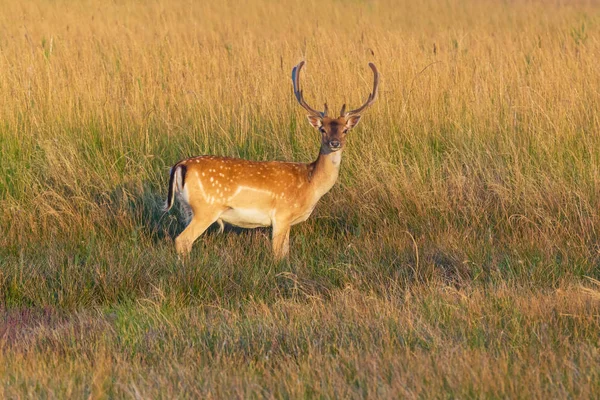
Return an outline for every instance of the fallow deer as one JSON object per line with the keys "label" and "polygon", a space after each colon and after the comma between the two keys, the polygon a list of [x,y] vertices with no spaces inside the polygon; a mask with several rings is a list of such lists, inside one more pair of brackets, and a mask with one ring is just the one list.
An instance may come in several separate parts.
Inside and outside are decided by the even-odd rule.
{"label": "fallow deer", "polygon": [[346,112],[346,104],[342,108],[338,118],[329,117],[326,103],[323,111],[318,111],[309,106],[304,99],[299,80],[304,60],[292,69],[293,90],[299,104],[308,111],[308,122],[321,133],[321,144],[318,158],[313,163],[302,163],[277,161],[261,162],[228,157],[202,156],[185,159],[175,164],[171,170],[166,211],[172,207],[176,193],[187,209],[191,208],[192,216],[190,223],[175,240],[176,251],[183,257],[191,251],[192,243],[211,225],[217,221],[223,231],[223,222],[243,228],[272,227],[272,246],[275,259],[279,260],[287,256],[289,249],[289,235],[291,226],[308,219],[320,198],[331,189],[338,177],[342,152],[345,145],[347,132],[358,124],[363,111],[374,103],[378,92],[379,74],[374,64],[368,63],[374,74],[373,89],[365,103],[359,108]]}

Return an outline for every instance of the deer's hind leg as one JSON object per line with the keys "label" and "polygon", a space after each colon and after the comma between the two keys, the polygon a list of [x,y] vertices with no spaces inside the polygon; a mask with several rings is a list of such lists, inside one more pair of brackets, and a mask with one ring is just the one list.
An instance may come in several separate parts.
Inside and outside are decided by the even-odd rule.
{"label": "deer's hind leg", "polygon": [[216,208],[207,205],[200,210],[195,210],[189,224],[175,240],[176,251],[181,257],[185,257],[190,253],[193,243],[201,234],[205,232],[208,227],[218,220],[223,211],[220,207]]}

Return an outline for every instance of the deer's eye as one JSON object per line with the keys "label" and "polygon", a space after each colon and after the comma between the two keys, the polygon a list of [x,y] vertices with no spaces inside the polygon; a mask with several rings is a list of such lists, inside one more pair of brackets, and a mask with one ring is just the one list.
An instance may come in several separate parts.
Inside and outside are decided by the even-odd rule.
{"label": "deer's eye", "polygon": [[319,131],[322,133],[326,133],[325,128],[321,127],[320,126]]}

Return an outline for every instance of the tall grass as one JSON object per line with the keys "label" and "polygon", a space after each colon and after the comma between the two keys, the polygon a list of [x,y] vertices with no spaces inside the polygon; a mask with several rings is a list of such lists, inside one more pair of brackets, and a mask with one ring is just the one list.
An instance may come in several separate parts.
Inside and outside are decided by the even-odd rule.
{"label": "tall grass", "polygon": [[[0,13],[0,313],[0,397],[174,397],[288,397],[591,397],[600,390],[599,364],[600,192],[600,72],[600,6],[597,2],[515,1],[280,1],[166,2],[5,0]],[[269,252],[269,231],[228,229],[222,236],[211,230],[196,242],[190,263],[181,265],[174,254],[173,237],[183,228],[178,213],[162,214],[169,165],[186,156],[209,154],[309,162],[317,157],[318,139],[291,93],[291,67],[306,58],[305,96],[311,105],[360,105],[370,89],[369,61],[376,62],[383,80],[379,99],[349,137],[338,184],[321,201],[310,220],[292,229],[290,263],[274,264]]]}

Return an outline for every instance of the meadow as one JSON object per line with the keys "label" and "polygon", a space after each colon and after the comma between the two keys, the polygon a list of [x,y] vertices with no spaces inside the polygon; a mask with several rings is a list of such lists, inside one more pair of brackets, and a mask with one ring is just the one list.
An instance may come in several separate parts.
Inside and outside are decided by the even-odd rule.
{"label": "meadow", "polygon": [[[133,1],[3,0],[0,14],[0,398],[595,398],[600,392],[600,6],[597,1],[353,0]],[[196,242],[189,261],[183,265],[175,255],[173,237],[184,228],[180,210],[163,213],[170,165],[187,156],[210,154],[265,160],[314,161],[320,141],[291,92],[291,68],[305,58],[304,96],[313,107],[328,102],[331,109],[363,104],[373,81],[367,62],[375,62],[382,76],[379,99],[349,135],[338,182],[321,201],[308,221],[292,228],[289,261],[275,264],[270,251],[270,230],[211,229]]]}

